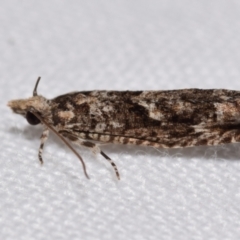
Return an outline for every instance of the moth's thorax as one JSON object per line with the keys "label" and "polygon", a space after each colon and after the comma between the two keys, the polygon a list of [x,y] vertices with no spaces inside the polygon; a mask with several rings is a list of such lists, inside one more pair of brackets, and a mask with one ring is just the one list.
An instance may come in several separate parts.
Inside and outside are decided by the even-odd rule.
{"label": "moth's thorax", "polygon": [[8,106],[14,111],[12,112],[25,116],[27,112],[37,112],[41,114],[48,115],[49,112],[50,114],[50,105],[49,100],[48,100],[42,96],[38,95],[40,96],[34,96],[27,99],[23,99],[13,100],[8,102]]}

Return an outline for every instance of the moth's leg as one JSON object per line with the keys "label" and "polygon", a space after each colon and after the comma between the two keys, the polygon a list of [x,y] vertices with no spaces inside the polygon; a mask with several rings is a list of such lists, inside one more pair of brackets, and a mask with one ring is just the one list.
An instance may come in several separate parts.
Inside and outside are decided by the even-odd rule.
{"label": "moth's leg", "polygon": [[69,133],[63,131],[61,132],[60,132],[63,136],[67,138],[75,144],[90,148],[94,154],[99,154],[99,153],[108,161],[109,161],[114,170],[117,177],[120,181],[120,175],[116,165],[112,160],[112,159],[105,154],[99,147],[97,144],[89,141],[85,141],[78,138],[74,136],[73,136]]}
{"label": "moth's leg", "polygon": [[120,180],[120,175],[116,165],[111,158],[106,155],[99,147],[99,146],[94,143],[87,141],[77,140],[77,142],[83,146],[87,147],[92,148],[93,153],[95,154],[100,153],[105,159],[109,161],[113,168],[118,179]]}
{"label": "moth's leg", "polygon": [[120,175],[116,165],[111,158],[106,155],[99,147],[99,146],[94,143],[93,143],[89,141],[83,141],[78,139],[77,142],[78,143],[81,145],[86,147],[91,148],[94,154],[100,153],[106,160],[108,160],[113,168],[118,179],[120,180]]}
{"label": "moth's leg", "polygon": [[119,181],[120,179],[120,175],[116,165],[111,158],[106,155],[102,150],[100,153],[105,159],[109,161],[113,168],[118,179]]}
{"label": "moth's leg", "polygon": [[38,154],[39,160],[42,165],[43,163],[42,154],[45,141],[47,140],[49,134],[49,130],[48,128],[44,128],[44,130],[41,136],[41,141]]}

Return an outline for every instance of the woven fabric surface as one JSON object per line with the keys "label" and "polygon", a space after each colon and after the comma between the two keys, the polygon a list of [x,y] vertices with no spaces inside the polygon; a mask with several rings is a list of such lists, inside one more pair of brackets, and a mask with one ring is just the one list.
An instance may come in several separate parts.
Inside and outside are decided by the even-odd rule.
{"label": "woven fabric surface", "polygon": [[38,91],[41,95],[50,98],[72,91],[93,90],[157,90],[191,88],[223,88],[240,90],[240,3],[236,0],[169,1],[163,0],[133,1],[125,0],[61,1],[51,0],[47,1],[14,0],[1,3],[0,14],[0,109],[1,113],[0,124],[1,149],[0,154],[1,167],[0,172],[0,239],[36,240],[41,239],[77,239],[92,240],[97,239],[116,240],[127,239],[136,240],[205,239],[240,239],[240,156],[239,143],[213,147],[200,147],[184,149],[156,149],[143,147],[108,145],[101,147],[116,162],[121,175],[121,180],[117,181],[111,168],[100,156],[94,156],[88,149],[76,148],[86,162],[91,179],[87,181],[77,158],[52,134],[46,143],[44,151],[44,165],[40,166],[37,156],[42,126],[29,126],[25,119],[12,113],[6,105],[8,100],[30,97],[37,77],[42,76]]}

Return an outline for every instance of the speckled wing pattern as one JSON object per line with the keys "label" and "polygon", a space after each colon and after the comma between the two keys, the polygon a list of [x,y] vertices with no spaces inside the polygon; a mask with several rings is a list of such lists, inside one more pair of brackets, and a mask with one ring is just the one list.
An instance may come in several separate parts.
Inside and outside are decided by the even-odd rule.
{"label": "speckled wing pattern", "polygon": [[173,148],[188,147],[202,145],[215,145],[240,141],[240,92],[231,90],[213,89],[208,90],[196,89],[184,89],[182,90],[158,91],[95,91],[75,92],[63,95],[50,100],[52,119],[53,124],[58,131],[73,141],[79,138],[105,143],[116,143],[142,145],[167,148]]}

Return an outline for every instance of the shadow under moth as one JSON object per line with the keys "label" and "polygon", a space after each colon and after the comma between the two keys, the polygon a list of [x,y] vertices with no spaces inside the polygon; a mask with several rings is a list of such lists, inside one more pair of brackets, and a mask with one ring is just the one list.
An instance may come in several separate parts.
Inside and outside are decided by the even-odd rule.
{"label": "shadow under moth", "polygon": [[240,142],[240,92],[231,90],[219,89],[211,89],[207,90],[199,89],[190,89],[159,91],[91,91],[73,92],[62,95],[50,100],[42,96],[37,94],[37,88],[40,78],[39,76],[33,91],[33,96],[27,99],[13,100],[8,102],[8,106],[16,113],[21,115],[26,118],[29,124],[34,125],[43,124],[43,131],[38,156],[41,163],[43,163],[42,156],[44,144],[47,139],[49,134],[49,130],[56,134],[73,152],[81,161],[85,175],[89,179],[84,161],[76,150],[72,147],[72,143],[90,148],[94,153],[98,153],[108,160],[114,169],[118,179],[120,179],[119,172],[115,164],[100,148],[101,143],[111,143],[141,145],[165,148],[179,148],[203,145],[216,145],[228,143]]}

